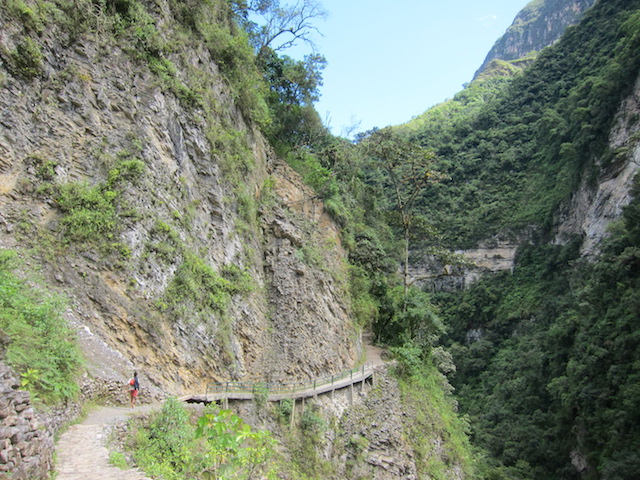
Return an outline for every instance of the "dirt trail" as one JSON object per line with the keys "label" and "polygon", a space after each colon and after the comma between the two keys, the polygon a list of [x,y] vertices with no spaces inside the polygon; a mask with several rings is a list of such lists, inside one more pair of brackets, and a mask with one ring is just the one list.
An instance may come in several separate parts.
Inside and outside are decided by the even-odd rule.
{"label": "dirt trail", "polygon": [[383,355],[385,351],[384,348],[373,345],[372,334],[368,332],[363,335],[363,341],[365,349],[366,358],[366,362],[372,363],[374,367],[380,366],[386,362],[383,359]]}
{"label": "dirt trail", "polygon": [[106,446],[110,427],[132,415],[148,412],[155,406],[141,406],[134,409],[126,407],[102,407],[90,413],[82,423],[71,426],[66,432],[62,434],[56,446],[57,457],[56,464],[57,480],[120,480],[124,478],[128,480],[151,480],[138,469],[122,470],[109,464],[109,453]]}

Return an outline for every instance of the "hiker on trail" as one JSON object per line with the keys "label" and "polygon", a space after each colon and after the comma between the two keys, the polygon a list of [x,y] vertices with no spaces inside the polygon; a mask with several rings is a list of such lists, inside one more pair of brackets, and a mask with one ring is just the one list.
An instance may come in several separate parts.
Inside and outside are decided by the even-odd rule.
{"label": "hiker on trail", "polygon": [[137,372],[134,372],[133,377],[129,380],[128,384],[128,388],[130,397],[130,402],[131,408],[134,408],[135,404],[139,391],[139,383],[138,379]]}

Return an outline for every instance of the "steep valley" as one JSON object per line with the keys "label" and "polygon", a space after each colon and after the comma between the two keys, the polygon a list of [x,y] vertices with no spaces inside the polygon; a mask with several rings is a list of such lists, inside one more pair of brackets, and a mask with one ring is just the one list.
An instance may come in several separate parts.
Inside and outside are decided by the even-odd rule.
{"label": "steep valley", "polygon": [[[142,384],[140,402],[158,408],[135,424],[120,425],[119,448],[149,445],[163,452],[158,458],[124,450],[128,461],[151,468],[153,478],[416,479],[542,480],[547,478],[631,480],[640,472],[637,386],[640,349],[637,332],[640,226],[640,1],[534,0],[489,54],[477,77],[457,95],[404,125],[370,132],[354,141],[331,136],[312,107],[314,92],[300,93],[318,71],[297,77],[301,65],[266,48],[255,49],[256,31],[247,26],[250,2],[182,0],[9,0],[0,2],[0,466],[0,480],[51,479],[55,435],[81,416],[82,406],[128,404],[123,383],[137,370]],[[267,402],[268,383],[310,382],[363,365],[375,353],[376,381],[303,401]],[[178,403],[175,398],[204,393],[209,382],[259,382],[252,401],[231,401],[232,414]],[[387,167],[401,165],[404,152],[421,152],[432,170],[403,177],[429,179],[393,209],[404,187],[374,154],[375,140],[387,135],[377,151],[391,153]],[[245,455],[274,467],[272,473],[246,473]],[[218,452],[236,470],[219,473],[206,462]],[[246,444],[220,447],[216,439]]]}

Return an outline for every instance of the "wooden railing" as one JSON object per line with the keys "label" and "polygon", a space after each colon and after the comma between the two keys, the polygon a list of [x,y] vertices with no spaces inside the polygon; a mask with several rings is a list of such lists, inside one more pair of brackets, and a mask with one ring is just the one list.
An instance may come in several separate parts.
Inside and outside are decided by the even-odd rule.
{"label": "wooden railing", "polygon": [[206,385],[206,396],[217,394],[253,394],[282,395],[286,396],[298,394],[302,392],[308,392],[312,394],[317,391],[321,390],[325,391],[327,386],[338,386],[339,383],[341,388],[350,384],[360,382],[372,375],[373,371],[373,364],[367,363],[359,367],[332,375],[318,378],[308,382],[288,383],[258,382],[211,382]]}

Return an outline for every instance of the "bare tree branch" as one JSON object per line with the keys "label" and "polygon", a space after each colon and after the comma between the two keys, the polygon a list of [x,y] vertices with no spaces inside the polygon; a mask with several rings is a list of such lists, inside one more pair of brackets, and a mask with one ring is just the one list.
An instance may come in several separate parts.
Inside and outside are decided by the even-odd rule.
{"label": "bare tree branch", "polygon": [[301,42],[308,43],[315,51],[315,45],[312,38],[314,32],[321,35],[317,27],[312,23],[317,18],[325,19],[327,14],[315,0],[300,0],[293,5],[281,7],[278,2],[263,2],[255,11],[265,19],[266,23],[259,28],[256,37],[257,50],[259,54],[269,48],[275,51],[285,50]]}

